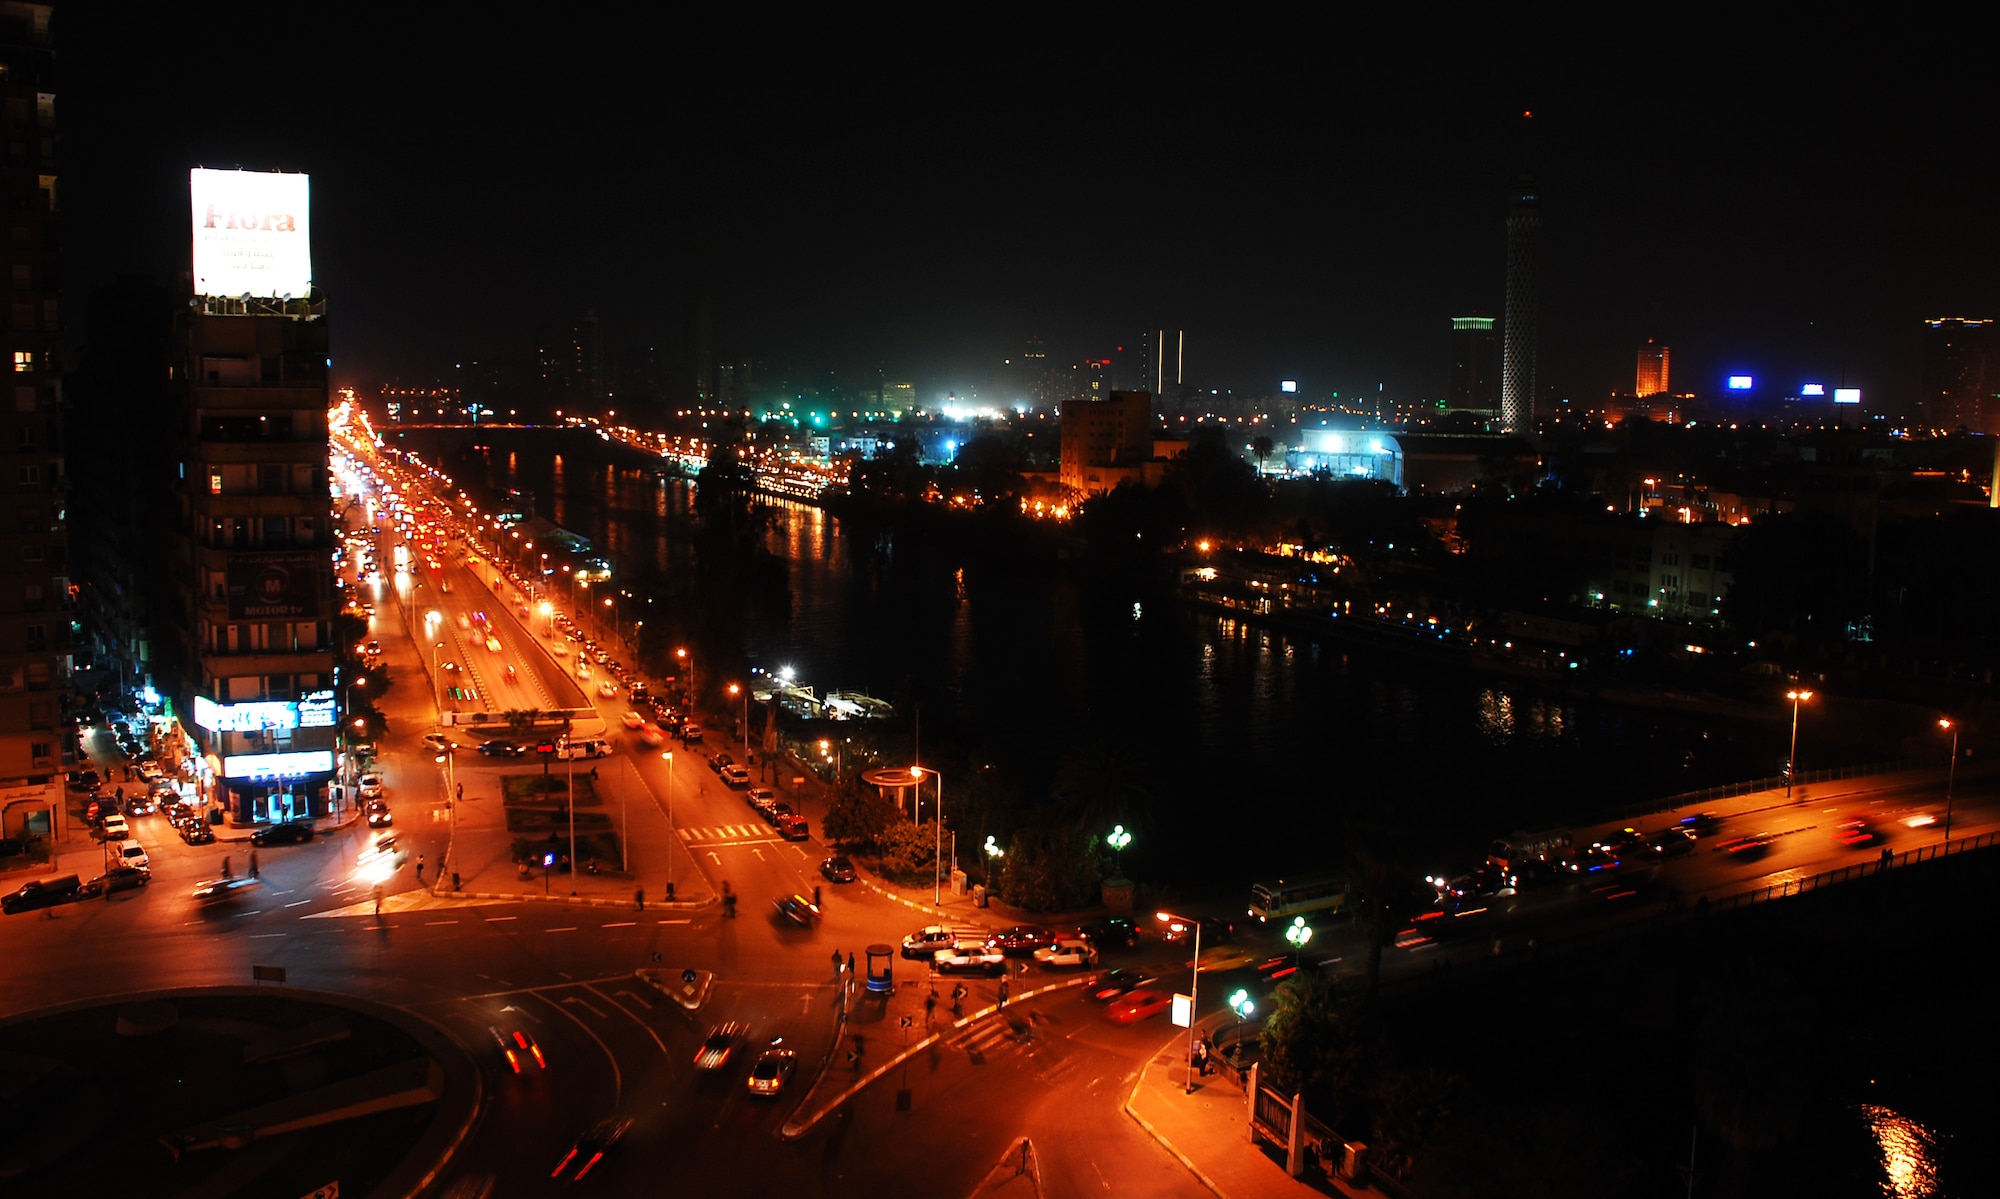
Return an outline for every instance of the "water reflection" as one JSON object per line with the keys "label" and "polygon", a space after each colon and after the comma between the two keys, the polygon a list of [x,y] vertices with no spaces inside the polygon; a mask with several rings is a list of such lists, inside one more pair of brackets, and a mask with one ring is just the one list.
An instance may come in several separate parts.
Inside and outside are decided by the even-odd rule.
{"label": "water reflection", "polygon": [[1882,1190],[1891,1199],[1923,1199],[1938,1194],[1935,1135],[1922,1124],[1882,1105],[1862,1104],[1860,1110],[1881,1152],[1887,1179]]}

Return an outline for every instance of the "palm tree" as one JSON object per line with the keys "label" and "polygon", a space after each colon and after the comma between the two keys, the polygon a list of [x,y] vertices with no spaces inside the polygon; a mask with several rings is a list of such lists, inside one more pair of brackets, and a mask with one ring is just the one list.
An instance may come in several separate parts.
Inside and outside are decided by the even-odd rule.
{"label": "palm tree", "polygon": [[1258,475],[1263,477],[1265,461],[1273,451],[1274,445],[1271,437],[1261,435],[1253,439],[1251,448],[1258,462]]}

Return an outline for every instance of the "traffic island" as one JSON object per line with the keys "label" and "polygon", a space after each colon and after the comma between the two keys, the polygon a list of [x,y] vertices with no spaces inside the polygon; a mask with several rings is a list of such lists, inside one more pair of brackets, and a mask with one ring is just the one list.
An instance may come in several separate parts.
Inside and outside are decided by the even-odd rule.
{"label": "traffic island", "polygon": [[415,1193],[436,1177],[471,1128],[482,1095],[479,1071],[460,1046],[441,1030],[396,1009],[323,993],[247,987],[178,992],[60,1008],[0,1022],[0,1089],[17,1115],[0,1134],[0,1173],[10,1193],[96,1194],[114,1178],[127,1193],[309,1195],[335,1184],[346,1194]]}

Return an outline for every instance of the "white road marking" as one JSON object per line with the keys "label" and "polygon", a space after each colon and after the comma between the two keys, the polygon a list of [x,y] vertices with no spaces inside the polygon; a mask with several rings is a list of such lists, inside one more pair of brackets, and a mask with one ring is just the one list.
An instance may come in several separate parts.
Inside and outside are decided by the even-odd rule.
{"label": "white road marking", "polygon": [[283,937],[290,934],[279,932],[281,933],[257,934],[250,935],[250,939],[265,939]]}
{"label": "white road marking", "polygon": [[518,918],[510,915],[503,917],[491,917],[485,918],[485,922],[503,922],[516,920]]}
{"label": "white road marking", "polygon": [[301,906],[311,902],[310,900],[302,900],[289,903],[283,906],[288,908],[292,907]]}
{"label": "white road marking", "polygon": [[634,927],[637,922],[613,922],[611,923],[606,923],[600,926],[602,928],[611,928]]}
{"label": "white road marking", "polygon": [[561,932],[576,931],[576,926],[569,926],[565,927],[556,927],[543,930],[548,933],[556,933]]}

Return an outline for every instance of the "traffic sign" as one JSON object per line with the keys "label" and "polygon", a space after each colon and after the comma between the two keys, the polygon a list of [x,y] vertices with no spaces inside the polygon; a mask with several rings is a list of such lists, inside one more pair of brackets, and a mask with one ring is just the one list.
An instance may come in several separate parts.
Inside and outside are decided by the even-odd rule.
{"label": "traffic sign", "polygon": [[690,967],[683,970],[681,976],[684,983],[693,984],[697,979],[697,972],[694,968]]}

